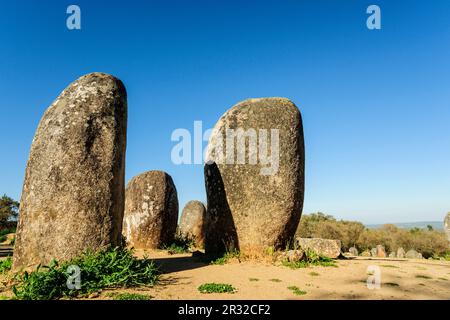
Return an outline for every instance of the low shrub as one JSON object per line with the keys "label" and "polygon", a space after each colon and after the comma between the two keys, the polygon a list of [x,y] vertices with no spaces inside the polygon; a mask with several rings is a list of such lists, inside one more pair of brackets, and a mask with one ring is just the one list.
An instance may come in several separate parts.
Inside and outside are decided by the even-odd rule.
{"label": "low shrub", "polygon": [[[158,271],[153,262],[145,258],[141,260],[134,257],[131,250],[116,248],[110,248],[97,252],[88,251],[79,258],[60,264],[55,259],[47,266],[38,266],[36,270],[30,273],[26,272],[16,277],[17,284],[13,288],[13,292],[17,298],[27,300],[47,300],[56,299],[64,297],[74,297],[86,295],[99,291],[104,288],[108,288],[131,287],[145,285],[154,285],[158,279]],[[69,289],[67,284],[68,278],[68,270],[69,266],[78,266],[80,270],[81,285],[79,289]]]}
{"label": "low shrub", "polygon": [[10,271],[12,266],[12,258],[10,257],[6,258],[8,259],[2,260],[0,262],[0,274]]}
{"label": "low shrub", "polygon": [[305,253],[303,260],[295,262],[291,262],[287,260],[283,260],[282,263],[283,266],[289,267],[293,269],[300,268],[304,268],[312,266],[313,266],[336,267],[338,267],[337,266],[336,262],[332,259],[325,256],[319,254],[312,250],[306,250]]}
{"label": "low shrub", "polygon": [[195,247],[195,239],[190,235],[182,234],[182,233],[178,231],[176,235],[172,244],[162,246],[162,249],[166,250],[171,254],[177,254],[186,253],[190,252],[191,249]]}

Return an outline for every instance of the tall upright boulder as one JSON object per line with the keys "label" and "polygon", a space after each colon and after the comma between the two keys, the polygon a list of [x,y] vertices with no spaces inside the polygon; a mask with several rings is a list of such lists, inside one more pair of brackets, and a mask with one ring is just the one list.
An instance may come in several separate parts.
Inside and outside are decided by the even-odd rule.
{"label": "tall upright boulder", "polygon": [[446,216],[444,220],[444,229],[447,235],[448,240],[450,243],[450,211]]}
{"label": "tall upright boulder", "polygon": [[216,124],[210,137],[206,155],[205,174],[205,182],[207,194],[207,217],[205,243],[206,254],[217,255],[227,250],[236,250],[253,252],[269,247],[283,248],[293,238],[302,213],[304,194],[304,144],[302,120],[300,112],[293,102],[284,98],[263,98],[259,99],[250,99],[239,103],[225,113]]}
{"label": "tall upright boulder", "polygon": [[180,233],[185,236],[192,237],[198,247],[204,247],[205,227],[206,209],[203,203],[199,201],[194,200],[188,202],[183,209],[182,214],[180,221],[179,228]]}
{"label": "tall upright boulder", "polygon": [[124,179],[127,119],[127,100],[125,88],[121,81],[109,75],[100,73],[92,73],[82,77],[68,86],[46,111],[40,122],[33,140],[26,170],[20,206],[20,215],[15,246],[13,269],[32,267],[37,264],[48,264],[52,259],[68,260],[88,249],[96,250],[110,246],[120,245],[124,204]]}
{"label": "tall upright boulder", "polygon": [[123,233],[129,246],[144,249],[155,249],[172,243],[174,239],[177,227],[178,219],[178,205],[177,190],[171,177],[167,173],[160,171],[149,171],[134,177],[128,184],[126,190],[125,211],[123,225]]}

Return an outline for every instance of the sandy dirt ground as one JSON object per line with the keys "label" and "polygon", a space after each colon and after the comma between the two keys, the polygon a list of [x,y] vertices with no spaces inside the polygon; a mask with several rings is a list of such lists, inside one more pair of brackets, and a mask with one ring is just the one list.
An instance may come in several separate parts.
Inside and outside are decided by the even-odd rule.
{"label": "sandy dirt ground", "polygon": [[[221,300],[238,299],[386,299],[450,299],[450,261],[410,260],[359,258],[349,260],[337,260],[337,267],[312,267],[296,269],[255,261],[233,261],[223,265],[211,265],[190,254],[182,254],[170,255],[163,251],[153,251],[149,252],[137,251],[138,256],[146,255],[154,260],[160,267],[163,273],[159,284],[151,288],[140,288],[123,290],[105,291],[96,299],[107,299],[111,292],[124,292],[144,294],[148,295],[155,299],[217,299]],[[231,284],[238,291],[232,294],[202,294],[197,289],[201,284],[213,282]],[[381,287],[377,289],[368,289],[367,284],[369,266],[379,268],[381,276]],[[298,296],[287,288],[295,285],[307,294]],[[8,293],[4,291],[0,295]]]}

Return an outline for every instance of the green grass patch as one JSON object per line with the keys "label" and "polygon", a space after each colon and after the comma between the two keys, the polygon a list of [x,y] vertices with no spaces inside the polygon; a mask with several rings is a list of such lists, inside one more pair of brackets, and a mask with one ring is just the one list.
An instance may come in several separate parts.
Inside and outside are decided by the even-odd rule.
{"label": "green grass patch", "polygon": [[112,300],[151,300],[152,298],[151,296],[147,295],[132,293],[116,293],[108,295],[114,299]]}
{"label": "green grass patch", "polygon": [[249,278],[249,281],[254,282],[256,282],[260,280],[257,278]]}
{"label": "green grass patch", "polygon": [[269,279],[269,281],[278,283],[281,282],[282,282],[282,280],[274,278],[275,279]]}
{"label": "green grass patch", "polygon": [[169,254],[176,254],[189,253],[191,249],[195,247],[195,239],[189,235],[185,235],[180,232],[177,232],[177,233],[172,244],[168,245],[164,245],[161,249],[167,250]]}
{"label": "green grass patch", "polygon": [[392,287],[399,287],[399,284],[392,282],[386,282],[388,283],[384,283],[385,286]]}
{"label": "green grass patch", "polygon": [[5,273],[11,270],[12,264],[12,257],[9,257],[4,260],[1,260],[0,263],[0,274]]}
{"label": "green grass patch", "polygon": [[310,272],[309,275],[312,276],[319,276],[320,274],[316,272]]}
{"label": "green grass patch", "polygon": [[206,283],[198,287],[198,291],[201,293],[205,294],[216,293],[234,293],[237,291],[236,290],[233,286],[229,284],[215,283]]}
{"label": "green grass patch", "polygon": [[425,275],[416,275],[416,278],[423,279],[432,279],[432,277]]}
{"label": "green grass patch", "polygon": [[295,295],[306,295],[307,293],[307,292],[300,289],[296,286],[291,286],[287,288],[292,291]]}
{"label": "green grass patch", "polygon": [[416,266],[415,268],[419,270],[423,270],[423,271],[428,269],[424,268],[426,267]]}
{"label": "green grass patch", "polygon": [[0,231],[0,237],[3,236],[13,233],[16,233],[16,229],[14,228],[10,229],[5,229]]}
{"label": "green grass patch", "polygon": [[228,252],[226,253],[221,257],[216,258],[212,260],[209,260],[209,263],[213,265],[222,265],[226,264],[230,260],[234,258],[239,259],[240,259],[241,255],[238,251],[231,251],[233,252]]}
{"label": "green grass patch", "polygon": [[[26,272],[16,277],[17,284],[13,288],[13,292],[17,298],[25,300],[50,300],[65,297],[70,297],[85,296],[95,292],[99,292],[102,288],[124,288],[140,286],[150,286],[155,284],[158,279],[158,270],[152,261],[145,258],[141,260],[134,257],[131,250],[115,248],[111,248],[106,250],[95,252],[88,251],[79,258],[60,264],[55,259],[47,266],[38,266],[36,270],[30,273]],[[67,285],[68,279],[68,268],[73,265],[80,267],[81,285],[81,289],[69,289]]]}
{"label": "green grass patch", "polygon": [[297,262],[290,262],[286,260],[285,259],[282,263],[283,266],[289,267],[293,269],[310,267],[311,266],[337,267],[338,267],[336,263],[333,259],[327,257],[319,254],[311,250],[306,250],[305,253],[305,259]]}
{"label": "green grass patch", "polygon": [[400,268],[398,266],[392,265],[386,264],[388,265],[381,265],[382,267],[389,268]]}
{"label": "green grass patch", "polygon": [[6,241],[7,239],[7,237],[3,235],[1,236],[0,237],[0,243],[2,243]]}

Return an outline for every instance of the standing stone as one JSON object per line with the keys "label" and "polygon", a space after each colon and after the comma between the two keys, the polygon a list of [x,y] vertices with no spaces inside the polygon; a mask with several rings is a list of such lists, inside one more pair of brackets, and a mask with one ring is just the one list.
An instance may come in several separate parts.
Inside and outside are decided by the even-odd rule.
{"label": "standing stone", "polygon": [[356,247],[352,247],[349,249],[349,253],[354,256],[358,256],[359,253]]}
{"label": "standing stone", "polygon": [[412,249],[408,251],[405,256],[408,259],[422,259],[422,255],[418,252],[415,250]]}
{"label": "standing stone", "polygon": [[302,121],[300,111],[290,100],[283,98],[263,98],[246,100],[236,105],[224,114],[216,124],[209,140],[205,169],[205,180],[208,204],[205,243],[205,247],[207,255],[217,255],[229,250],[239,250],[243,252],[262,252],[266,247],[284,248],[294,236],[302,213],[304,193],[304,145]]}
{"label": "standing stone", "polygon": [[380,245],[377,245],[376,248],[376,256],[379,258],[385,258],[386,256],[386,254],[384,246]]}
{"label": "standing stone", "polygon": [[311,250],[321,255],[334,259],[339,257],[341,253],[341,240],[335,240],[316,238],[296,238],[296,245],[305,251],[307,250]]}
{"label": "standing stone", "polygon": [[204,247],[204,242],[205,232],[204,232],[206,213],[206,209],[202,202],[193,200],[187,203],[183,209],[179,227],[180,234],[190,237],[194,239],[198,247]]}
{"label": "standing stone", "polygon": [[372,257],[377,257],[377,249],[376,248],[372,248],[370,251]]}
{"label": "standing stone", "polygon": [[446,216],[444,220],[444,229],[447,235],[448,240],[450,243],[450,211]]}
{"label": "standing stone", "polygon": [[129,246],[142,249],[155,249],[172,243],[174,239],[176,231],[178,219],[178,204],[177,191],[172,179],[167,173],[160,171],[150,171],[141,174],[131,179],[126,188],[125,207],[125,211],[123,225],[123,233]]}
{"label": "standing stone", "polygon": [[92,73],[82,77],[66,88],[47,110],[40,122],[33,140],[26,170],[20,206],[20,214],[14,256],[14,269],[27,268],[40,264],[47,264],[53,259],[68,260],[79,255],[87,249],[95,250],[109,246],[120,246],[124,203],[124,178],[127,120],[127,101],[125,88],[121,81],[109,75],[98,73]]}
{"label": "standing stone", "polygon": [[405,258],[405,254],[406,254],[404,249],[401,247],[397,249],[397,252],[396,257],[399,258],[403,258],[401,259]]}

